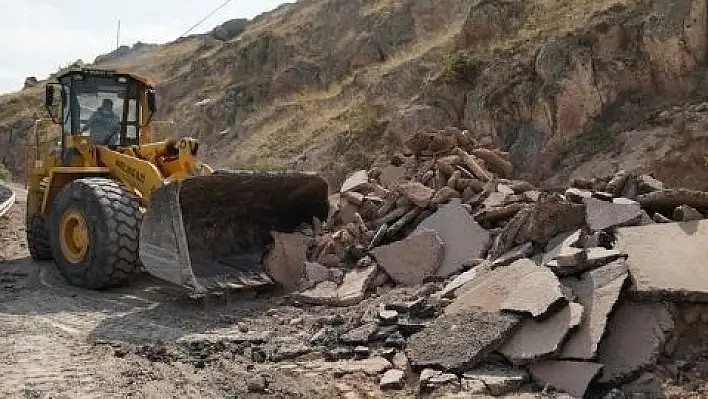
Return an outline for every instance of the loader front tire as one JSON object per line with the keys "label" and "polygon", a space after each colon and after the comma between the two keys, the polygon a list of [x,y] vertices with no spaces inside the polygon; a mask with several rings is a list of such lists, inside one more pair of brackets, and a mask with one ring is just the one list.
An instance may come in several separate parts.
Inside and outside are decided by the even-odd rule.
{"label": "loader front tire", "polygon": [[51,250],[50,241],[47,231],[44,216],[40,214],[36,214],[32,215],[28,215],[28,219],[26,225],[26,237],[31,258],[36,261],[47,261],[53,259]]}
{"label": "loader front tire", "polygon": [[126,285],[138,271],[139,259],[139,234],[142,218],[137,197],[117,182],[106,178],[85,178],[72,181],[61,190],[53,202],[49,220],[49,228],[52,252],[57,267],[62,276],[72,285],[95,290]]}

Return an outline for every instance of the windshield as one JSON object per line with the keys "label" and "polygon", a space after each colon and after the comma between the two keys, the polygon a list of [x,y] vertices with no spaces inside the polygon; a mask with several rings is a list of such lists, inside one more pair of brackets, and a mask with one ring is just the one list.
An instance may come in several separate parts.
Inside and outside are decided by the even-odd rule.
{"label": "windshield", "polygon": [[75,135],[81,135],[91,137],[91,141],[96,144],[109,145],[119,145],[134,142],[137,138],[137,102],[136,95],[129,95],[131,85],[117,83],[115,78],[92,77],[85,80],[74,80],[71,89],[72,104],[70,113],[71,127],[68,131]]}

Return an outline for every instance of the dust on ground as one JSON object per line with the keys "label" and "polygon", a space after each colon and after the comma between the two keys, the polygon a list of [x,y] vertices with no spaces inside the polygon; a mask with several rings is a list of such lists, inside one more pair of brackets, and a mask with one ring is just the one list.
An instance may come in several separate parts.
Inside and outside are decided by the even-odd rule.
{"label": "dust on ground", "polygon": [[[29,258],[23,228],[26,193],[22,187],[12,186],[18,193],[15,206],[0,222],[0,343],[0,397],[262,397],[387,397],[378,387],[378,378],[361,373],[321,372],[311,370],[325,360],[307,344],[312,335],[326,325],[348,324],[362,315],[368,307],[378,308],[372,299],[345,310],[311,306],[298,306],[297,302],[272,292],[246,294],[241,298],[230,297],[219,301],[197,302],[188,300],[180,290],[143,275],[128,288],[98,292],[68,286],[50,262],[36,263]],[[376,299],[405,295],[403,291],[393,291]],[[267,359],[275,353],[281,353],[277,363]],[[288,356],[301,358],[291,363],[285,360]],[[413,394],[397,391],[395,397]]]}

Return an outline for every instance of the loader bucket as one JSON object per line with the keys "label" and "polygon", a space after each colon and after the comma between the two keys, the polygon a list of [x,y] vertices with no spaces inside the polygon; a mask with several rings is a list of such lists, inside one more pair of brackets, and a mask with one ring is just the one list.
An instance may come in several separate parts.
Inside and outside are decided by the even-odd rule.
{"label": "loader bucket", "polygon": [[217,171],[212,175],[195,177],[169,183],[155,190],[150,198],[141,231],[140,256],[147,271],[154,276],[184,287],[195,293],[205,293],[228,289],[253,287],[273,283],[264,270],[262,259],[268,245],[272,240],[270,231],[291,232],[303,223],[311,223],[314,217],[325,220],[329,211],[327,183],[315,174],[292,172],[269,172]]}

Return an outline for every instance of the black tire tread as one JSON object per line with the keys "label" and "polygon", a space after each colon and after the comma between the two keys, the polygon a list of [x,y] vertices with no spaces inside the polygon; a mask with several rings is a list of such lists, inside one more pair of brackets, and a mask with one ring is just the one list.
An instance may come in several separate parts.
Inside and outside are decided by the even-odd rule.
{"label": "black tire tread", "polygon": [[[127,284],[139,269],[139,231],[142,219],[138,197],[114,180],[103,178],[82,178],[74,181],[59,196],[78,196],[87,202],[91,202],[98,211],[96,215],[89,215],[103,222],[94,226],[99,232],[95,235],[103,237],[104,242],[95,243],[95,261],[85,270],[59,267],[61,273],[72,284],[91,289],[100,289],[121,286]],[[59,246],[55,245],[55,254],[60,252]],[[59,215],[58,214],[52,218],[55,223]]]}
{"label": "black tire tread", "polygon": [[[46,225],[46,220],[43,214],[36,214],[32,215],[26,214],[26,238],[31,258],[36,261],[47,261],[53,259],[51,248],[50,239]],[[42,195],[46,189],[48,183],[48,179],[44,179],[40,184]]]}

